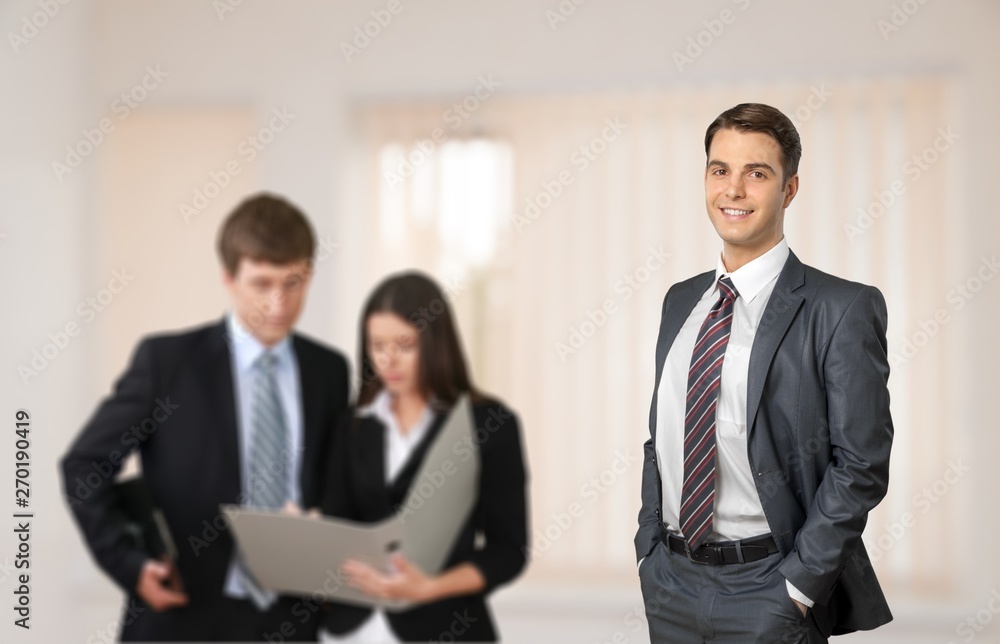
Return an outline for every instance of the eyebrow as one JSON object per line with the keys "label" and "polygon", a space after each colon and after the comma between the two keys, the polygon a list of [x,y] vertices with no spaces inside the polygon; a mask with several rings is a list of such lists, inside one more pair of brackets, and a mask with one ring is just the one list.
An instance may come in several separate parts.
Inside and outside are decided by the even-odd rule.
{"label": "eyebrow", "polygon": [[[773,174],[776,174],[775,170],[767,163],[759,162],[754,163],[749,163],[744,165],[743,169],[746,171],[758,169],[765,169],[769,171]],[[710,160],[706,167],[718,166],[724,169],[729,169],[729,165],[723,161],[715,160]]]}

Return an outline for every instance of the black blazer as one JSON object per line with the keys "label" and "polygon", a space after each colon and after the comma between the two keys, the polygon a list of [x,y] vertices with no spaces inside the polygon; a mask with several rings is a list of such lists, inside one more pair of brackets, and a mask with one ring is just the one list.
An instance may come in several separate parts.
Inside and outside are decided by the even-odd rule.
{"label": "black blazer", "polygon": [[[892,617],[861,538],[869,512],[886,494],[893,428],[889,407],[885,301],[877,288],[843,280],[804,265],[791,253],[779,276],[758,327],[751,352],[747,388],[748,458],[768,523],[783,558],[779,572],[816,603],[810,612],[824,636],[874,628],[889,621]],[[635,539],[637,560],[649,554],[660,542],[661,486],[655,451],[658,388],[666,355],[684,321],[714,278],[714,270],[674,285],[665,296],[656,351],[656,377],[649,420],[651,436],[645,443],[639,526]]]}
{"label": "black blazer", "polygon": [[[144,477],[154,501],[162,510],[179,552],[177,567],[192,606],[202,598],[220,598],[235,545],[220,516],[218,504],[240,502],[241,479],[233,377],[225,320],[214,324],[174,334],[146,337],[139,345],[126,372],[119,378],[114,392],[102,402],[63,457],[62,468],[67,500],[97,564],[127,593],[134,594],[140,571],[148,556],[126,535],[124,518],[116,510],[117,500],[111,482],[125,455],[139,449]],[[294,332],[290,340],[299,366],[304,434],[299,484],[304,508],[318,503],[322,463],[337,419],[348,406],[348,365],[340,353]]]}
{"label": "black blazer", "polygon": [[[527,559],[527,527],[526,474],[517,417],[501,403],[491,401],[472,405],[481,462],[479,500],[445,563],[443,571],[463,562],[474,564],[486,579],[486,588],[480,593],[445,599],[401,612],[386,612],[388,621],[399,638],[405,641],[495,641],[497,636],[485,597],[498,586],[515,578],[525,567]],[[385,485],[384,425],[373,416],[355,417],[352,412],[344,415],[330,457],[330,468],[321,504],[324,514],[365,522],[376,522],[391,516],[395,508],[405,502],[407,493],[433,440],[444,425],[446,414],[436,414],[428,432],[391,485]],[[344,634],[357,628],[371,613],[367,608],[331,603],[324,625],[333,634]],[[469,446],[460,445],[455,448],[456,460],[472,454]],[[477,545],[477,534],[485,538]]]}

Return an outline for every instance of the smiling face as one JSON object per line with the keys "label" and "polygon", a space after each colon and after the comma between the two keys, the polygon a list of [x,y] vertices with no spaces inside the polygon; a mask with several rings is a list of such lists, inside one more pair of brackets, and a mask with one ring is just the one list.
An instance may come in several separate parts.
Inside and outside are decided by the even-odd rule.
{"label": "smiling face", "polygon": [[377,375],[389,392],[397,396],[421,392],[420,371],[420,341],[418,328],[393,312],[378,312],[370,315],[366,321],[366,351]]}
{"label": "smiling face", "polygon": [[784,211],[795,196],[798,186],[798,176],[794,175],[784,181],[781,159],[781,149],[777,141],[767,134],[751,131],[743,132],[732,129],[720,129],[711,141],[705,176],[706,209],[713,225],[724,243],[723,258],[727,271],[731,272],[767,252],[782,239]]}

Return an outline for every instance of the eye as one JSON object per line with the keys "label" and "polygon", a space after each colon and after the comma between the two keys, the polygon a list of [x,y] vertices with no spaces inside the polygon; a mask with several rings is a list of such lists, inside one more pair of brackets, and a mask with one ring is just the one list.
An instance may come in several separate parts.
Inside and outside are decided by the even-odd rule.
{"label": "eye", "polygon": [[763,172],[759,171],[754,171],[750,173],[753,178],[761,179],[766,178],[766,176]]}
{"label": "eye", "polygon": [[714,170],[713,169],[712,174],[716,176],[720,176],[726,172],[723,168],[718,168]]}

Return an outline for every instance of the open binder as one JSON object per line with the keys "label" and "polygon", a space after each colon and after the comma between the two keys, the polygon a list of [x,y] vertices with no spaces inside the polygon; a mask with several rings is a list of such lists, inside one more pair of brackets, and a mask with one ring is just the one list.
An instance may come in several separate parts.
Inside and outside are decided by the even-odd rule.
{"label": "open binder", "polygon": [[[219,506],[231,524],[234,536],[255,579],[264,587],[283,594],[312,595],[320,593],[332,600],[361,605],[397,609],[409,607],[409,601],[376,599],[348,586],[339,569],[344,560],[354,559],[386,571],[390,555],[399,550],[413,563],[429,575],[440,572],[462,528],[470,516],[478,497],[480,461],[474,438],[474,424],[468,397],[463,395],[455,405],[427,453],[400,513],[379,523],[361,523],[335,518],[290,515],[279,511],[252,510],[233,505]],[[441,485],[421,486],[421,481],[438,481]],[[473,450],[456,450],[457,445],[471,446]]]}

